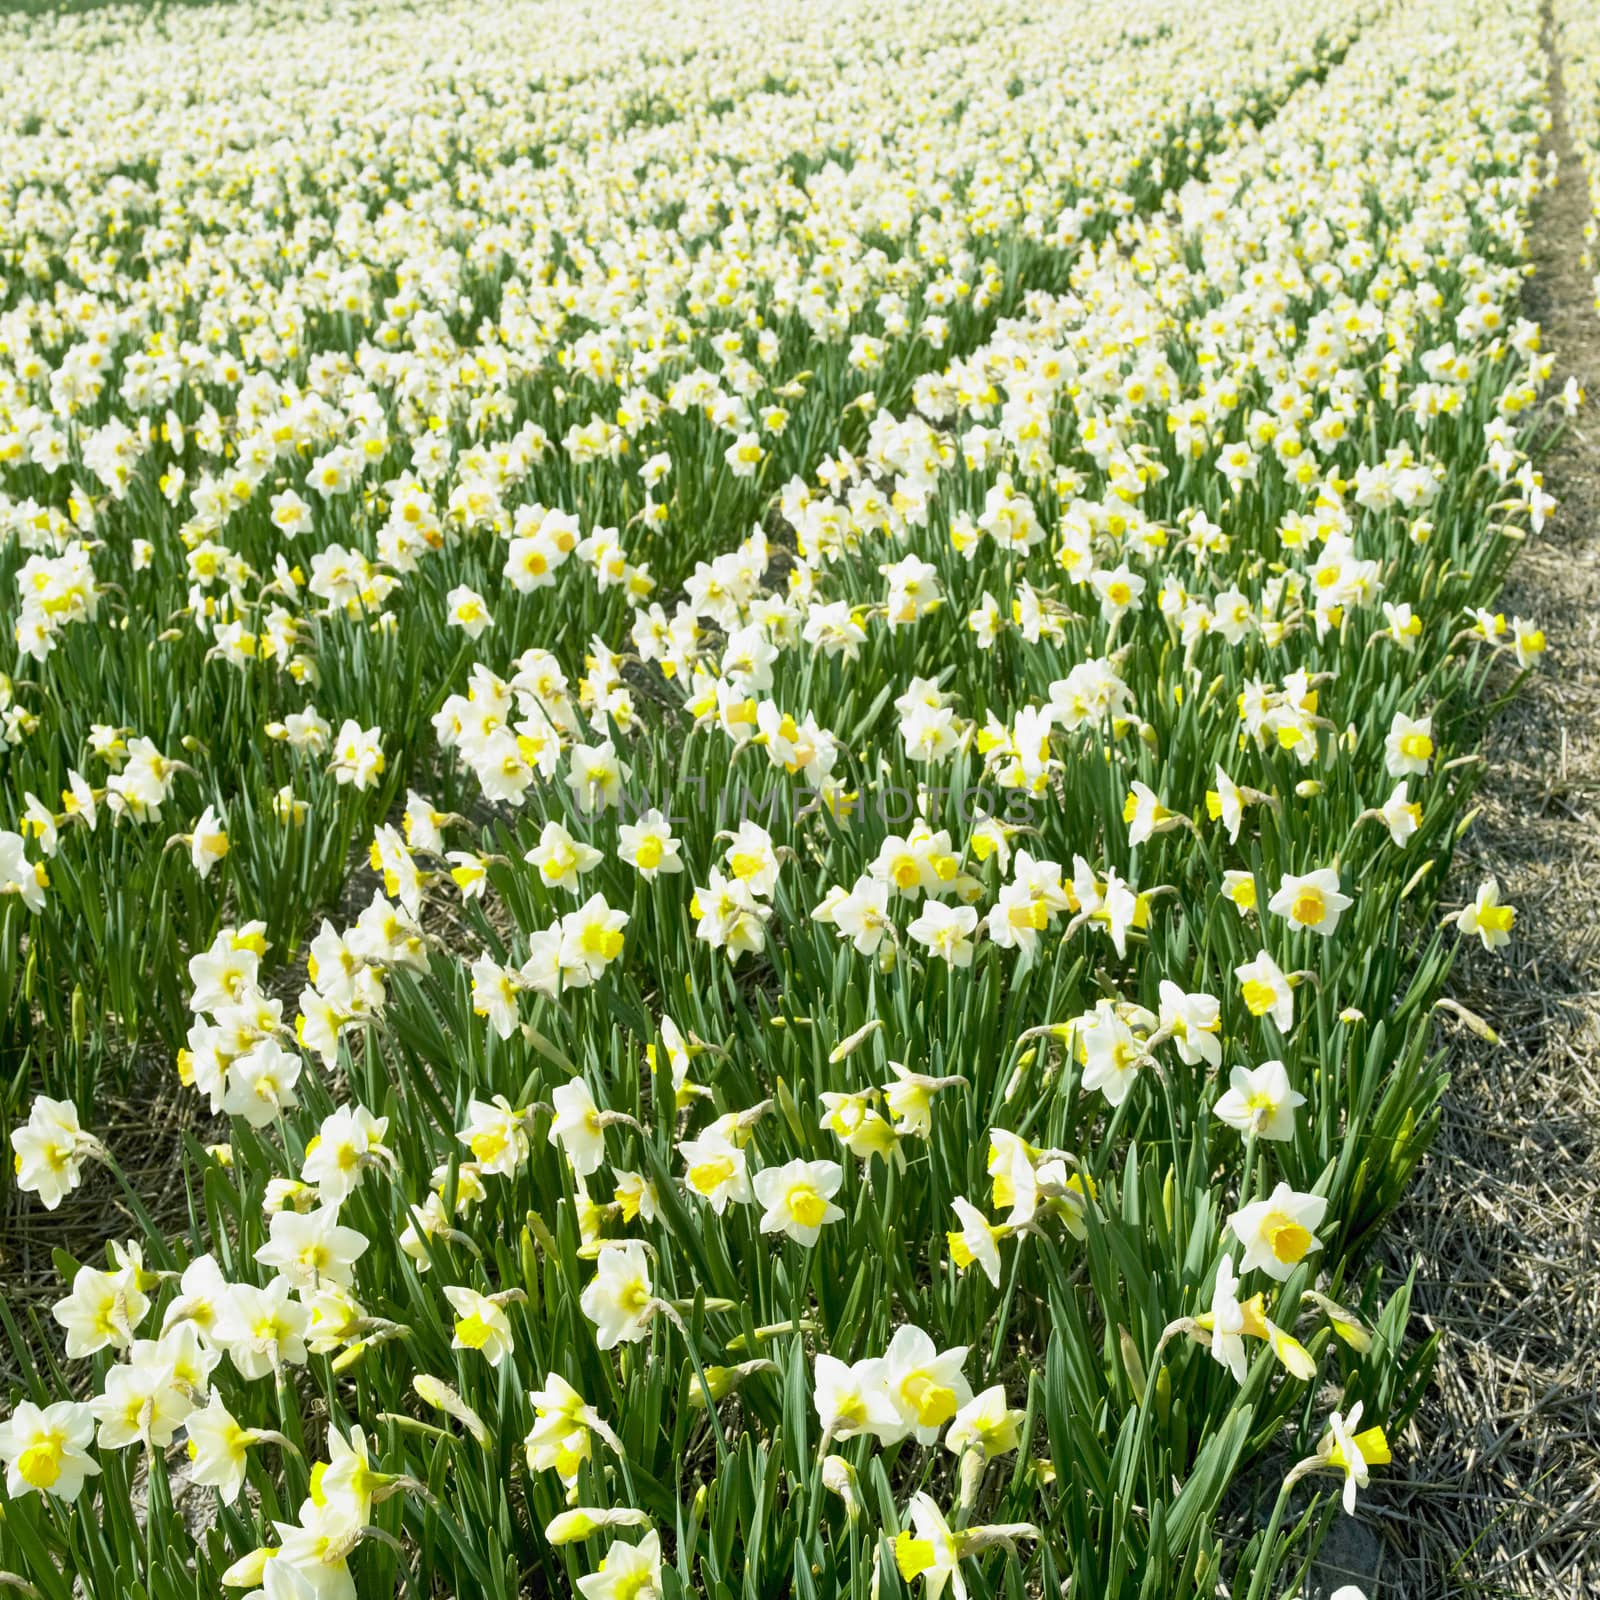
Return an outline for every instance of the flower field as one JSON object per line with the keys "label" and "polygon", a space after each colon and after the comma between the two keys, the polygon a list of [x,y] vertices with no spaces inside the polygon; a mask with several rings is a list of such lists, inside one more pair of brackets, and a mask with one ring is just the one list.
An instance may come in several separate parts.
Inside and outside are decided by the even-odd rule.
{"label": "flower field", "polygon": [[[575,0],[330,11],[270,4],[6,17],[0,112],[0,773],[0,1105],[15,1157],[9,1208],[61,1213],[48,1315],[0,1297],[10,1391],[0,1402],[0,1583],[37,1596],[771,1598],[1283,1596],[1299,1592],[1328,1523],[1372,1495],[1425,1411],[1433,1344],[1407,1323],[1410,1285],[1370,1257],[1438,1125],[1448,1034],[1489,1025],[1444,996],[1462,941],[1502,951],[1521,930],[1501,885],[1448,882],[1475,804],[1484,717],[1545,654],[1539,623],[1495,604],[1519,543],[1551,513],[1539,451],[1580,402],[1520,309],[1531,209],[1549,180],[1547,61],[1532,0],[1155,0],[1133,9],[1059,0],[1002,27],[969,6],[686,1],[605,10]],[[181,1081],[183,1217],[152,1216],[104,1111]],[[1560,7],[1575,132],[1600,152],[1600,34],[1579,7]],[[65,1224],[91,1194],[122,1231],[84,1241]]]}

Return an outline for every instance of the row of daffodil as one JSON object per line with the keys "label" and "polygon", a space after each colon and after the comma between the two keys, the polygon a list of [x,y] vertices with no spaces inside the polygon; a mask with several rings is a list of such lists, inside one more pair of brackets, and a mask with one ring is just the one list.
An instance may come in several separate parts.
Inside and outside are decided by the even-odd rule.
{"label": "row of daffodil", "polygon": [[[1528,455],[1549,364],[1515,306],[1545,96],[1534,9],[1419,0],[1315,49],[1264,23],[1277,117],[1206,144],[1207,173],[993,276],[990,315],[883,382],[843,378],[744,501],[705,492],[742,468],[686,430],[645,431],[655,485],[703,481],[648,538],[660,599],[616,536],[590,544],[591,583],[552,579],[626,469],[553,442],[558,401],[529,378],[482,526],[511,541],[505,581],[468,583],[475,515],[387,489],[366,514],[315,487],[316,443],[299,452],[309,580],[267,518],[189,529],[187,619],[219,697],[181,766],[113,711],[91,738],[110,771],[101,790],[63,766],[70,811],[123,839],[220,750],[268,735],[305,788],[283,801],[346,839],[374,822],[363,908],[314,931],[297,1004],[272,977],[297,929],[249,898],[238,819],[212,810],[184,831],[198,916],[173,972],[188,1027],[178,1072],[232,1128],[226,1144],[186,1143],[191,1227],[112,1243],[103,1268],[61,1255],[60,1366],[1,1309],[27,1384],[1,1431],[0,1561],[42,1594],[187,1591],[221,1581],[271,1596],[543,1591],[569,1581],[584,1595],[928,1592],[1272,1593],[1291,1581],[1325,1517],[1301,1480],[1338,1472],[1347,1509],[1421,1398],[1429,1352],[1405,1347],[1407,1293],[1359,1261],[1426,1145],[1442,1086],[1427,1027],[1458,934],[1504,945],[1514,917],[1491,884],[1440,929],[1442,879],[1475,777],[1472,709],[1544,648],[1536,626],[1491,610],[1518,531],[1550,509]],[[735,120],[808,51],[756,11],[732,16],[729,46],[601,132],[568,97],[583,137],[655,139],[725,90]],[[115,1157],[62,1098],[40,1096],[12,1136],[20,1185],[54,1208]],[[373,182],[339,141],[325,171],[258,165],[212,201],[222,228],[330,184]],[[899,47],[896,81],[962,82],[988,129],[986,48],[954,23]],[[36,671],[102,705],[114,684],[84,655],[113,603],[90,579]],[[385,160],[474,189],[473,164],[518,147],[419,118]],[[1171,16],[1096,56],[1169,76],[1210,37]],[[938,190],[957,147],[895,101],[883,114]],[[372,539],[404,503],[438,524],[412,571]],[[322,609],[264,649],[261,592]],[[581,186],[599,258],[629,189]],[[1263,54],[1236,29],[1208,69],[1247,84]],[[466,411],[421,398],[419,444],[471,430]],[[20,833],[8,841],[19,899],[50,900]],[[364,202],[336,215],[341,252],[375,245]],[[279,699],[304,628],[316,637],[291,710]],[[356,304],[304,325],[334,351]],[[900,147],[886,137],[834,180],[844,188]],[[809,320],[779,370],[816,365]],[[622,47],[590,21],[599,76]],[[779,274],[750,289],[755,307],[782,308]],[[38,848],[69,825],[35,806]],[[329,363],[340,405],[360,364]],[[891,260],[922,254],[876,222]],[[537,278],[508,255],[503,293]],[[1063,92],[1044,66],[1030,110]],[[475,52],[457,74],[500,82]]]}
{"label": "row of daffodil", "polygon": [[1583,264],[1592,279],[1595,309],[1600,315],[1600,254],[1595,245],[1600,236],[1600,22],[1589,7],[1565,2],[1553,7],[1554,35],[1566,97],[1566,113],[1570,135],[1583,172],[1569,175],[1566,181],[1585,185],[1588,204],[1583,230],[1584,251]]}
{"label": "row of daffodil", "polygon": [[[0,691],[14,829],[34,846],[9,862],[4,1013],[49,1088],[88,1100],[100,1067],[182,1036],[181,960],[215,934],[219,893],[268,922],[279,955],[296,949],[313,907],[337,896],[354,838],[390,810],[429,744],[427,714],[479,639],[578,651],[760,512],[773,486],[833,443],[841,406],[869,391],[900,403],[921,371],[977,344],[1032,284],[1060,281],[1077,245],[1143,209],[1344,52],[1369,0],[1325,0],[1313,20],[1284,0],[1203,18],[1173,3],[1109,28],[1087,4],[997,32],[952,5],[893,20],[875,4],[842,8],[819,34],[800,12],[705,6],[598,28],[581,6],[562,27],[529,7],[486,41],[461,7],[371,16],[363,28],[274,12],[243,20],[223,54],[203,20],[119,13],[4,24],[30,69],[7,86],[0,216],[10,248],[0,300],[0,515],[15,592],[16,658]],[[149,803],[128,809],[112,781],[128,763],[150,767]],[[337,94],[299,71],[306,58],[338,60]],[[613,684],[604,711],[624,726],[635,714],[629,690]]]}

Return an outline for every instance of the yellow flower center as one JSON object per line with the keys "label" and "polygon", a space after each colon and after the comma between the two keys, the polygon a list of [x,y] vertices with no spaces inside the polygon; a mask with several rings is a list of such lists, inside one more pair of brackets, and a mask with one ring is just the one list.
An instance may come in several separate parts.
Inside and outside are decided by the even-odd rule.
{"label": "yellow flower center", "polygon": [[809,1228],[819,1227],[823,1222],[826,1212],[827,1203],[815,1189],[804,1183],[792,1188],[787,1197],[787,1204],[791,1215],[799,1225]]}
{"label": "yellow flower center", "polygon": [[729,1155],[721,1155],[691,1166],[688,1175],[690,1185],[703,1195],[709,1195],[732,1178],[735,1168],[734,1160]]}
{"label": "yellow flower center", "polygon": [[1314,887],[1301,887],[1294,897],[1291,908],[1291,920],[1309,927],[1319,927],[1326,915],[1326,905],[1322,892]]}
{"label": "yellow flower center", "polygon": [[941,1426],[953,1416],[958,1408],[954,1391],[940,1384],[924,1373],[918,1372],[901,1381],[900,1394],[917,1417],[920,1425],[928,1427]]}
{"label": "yellow flower center", "polygon": [[49,1489],[58,1481],[62,1464],[62,1435],[50,1433],[24,1450],[16,1462],[18,1472],[29,1485],[38,1489]]}
{"label": "yellow flower center", "polygon": [[897,1566],[903,1579],[909,1582],[925,1572],[934,1565],[936,1557],[934,1546],[930,1541],[917,1539],[908,1531],[901,1531],[894,1540],[894,1552]]}
{"label": "yellow flower center", "polygon": [[1243,984],[1243,997],[1246,1005],[1251,1014],[1258,1017],[1263,1015],[1273,1008],[1276,998],[1274,991],[1270,986],[1252,978]]}
{"label": "yellow flower center", "polygon": [[482,1317],[475,1312],[455,1323],[455,1335],[460,1343],[470,1349],[479,1350],[494,1336],[494,1328]]}
{"label": "yellow flower center", "polygon": [[1303,1259],[1313,1242],[1311,1232],[1282,1213],[1272,1213],[1264,1221],[1261,1234],[1279,1262],[1292,1265]]}
{"label": "yellow flower center", "polygon": [[469,1145],[476,1160],[481,1163],[485,1163],[497,1157],[507,1146],[507,1137],[501,1129],[490,1129],[475,1133],[470,1138]]}
{"label": "yellow flower center", "polygon": [[582,937],[582,948],[586,956],[597,956],[609,962],[619,955],[623,945],[623,934],[598,922],[585,927]]}
{"label": "yellow flower center", "polygon": [[852,1429],[858,1428],[867,1419],[867,1409],[865,1401],[859,1394],[852,1393],[838,1397],[835,1404],[837,1423]]}

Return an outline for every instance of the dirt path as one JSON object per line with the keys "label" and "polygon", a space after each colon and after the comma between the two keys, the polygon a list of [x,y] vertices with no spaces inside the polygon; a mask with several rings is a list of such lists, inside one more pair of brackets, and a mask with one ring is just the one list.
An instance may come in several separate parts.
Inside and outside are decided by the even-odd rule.
{"label": "dirt path", "polygon": [[1600,323],[1580,257],[1589,202],[1571,141],[1547,9],[1544,45],[1552,53],[1552,130],[1546,146],[1558,156],[1561,182],[1539,205],[1531,235],[1536,269],[1524,299],[1555,356],[1557,385],[1573,372],[1591,399],[1541,468],[1560,510],[1520,556],[1503,600],[1504,614],[1537,618],[1551,641],[1549,662],[1490,729],[1483,812],[1464,844],[1455,890],[1463,897],[1491,871],[1520,910],[1520,937],[1504,959],[1475,955],[1458,966],[1451,993],[1498,1028],[1504,1048],[1452,1039],[1452,1081],[1437,1147],[1400,1220],[1389,1265],[1399,1272],[1417,1258],[1416,1329],[1445,1332],[1435,1388],[1402,1452],[1390,1490],[1370,1500],[1378,1540],[1367,1592],[1425,1600],[1450,1595],[1600,1596],[1600,899],[1600,385]]}

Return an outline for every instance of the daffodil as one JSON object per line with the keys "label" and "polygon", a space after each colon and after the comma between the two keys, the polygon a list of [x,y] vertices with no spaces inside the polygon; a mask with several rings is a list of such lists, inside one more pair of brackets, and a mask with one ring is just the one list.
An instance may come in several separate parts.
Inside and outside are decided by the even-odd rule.
{"label": "daffodil", "polygon": [[[1093,1013],[1080,1019],[1075,1029],[1075,1045],[1083,1063],[1082,1085],[1086,1091],[1100,1091],[1112,1107],[1121,1105],[1129,1094],[1141,1068],[1150,1062],[1147,1038],[1136,1034],[1129,1021],[1108,1002],[1101,1002]],[[1196,1037],[1204,1036],[1204,1030],[1196,1028]]]}
{"label": "daffodil", "polygon": [[885,1103],[896,1119],[895,1132],[902,1136],[928,1137],[932,1129],[932,1103],[934,1095],[949,1089],[968,1087],[967,1080],[959,1075],[934,1076],[915,1072],[901,1063],[892,1060],[887,1063],[894,1078],[882,1087]]}
{"label": "daffodil", "polygon": [[1222,882],[1222,895],[1233,904],[1241,917],[1248,917],[1255,911],[1258,901],[1258,892],[1253,874],[1238,870],[1224,871]]}
{"label": "daffodil", "polygon": [[1017,1541],[1037,1539],[1039,1530],[1030,1524],[972,1525],[955,1531],[930,1495],[920,1492],[913,1496],[908,1510],[912,1528],[900,1531],[893,1540],[894,1561],[902,1579],[908,1583],[922,1577],[927,1600],[938,1600],[948,1585],[956,1600],[965,1600],[968,1591],[960,1567],[960,1561],[993,1548],[1006,1548],[1015,1558]]}
{"label": "daffodil", "polygon": [[709,1203],[716,1214],[721,1215],[729,1203],[749,1204],[754,1195],[748,1171],[746,1150],[738,1142],[722,1134],[708,1131],[704,1137],[681,1141],[678,1150],[684,1164],[684,1177],[688,1188]]}
{"label": "daffodil", "polygon": [[624,1507],[606,1509],[587,1507],[574,1507],[555,1516],[545,1527],[545,1537],[553,1546],[586,1540],[601,1530],[622,1527],[649,1527],[649,1518],[644,1512]]}
{"label": "daffodil", "polygon": [[52,1307],[52,1318],[66,1330],[66,1354],[76,1360],[106,1348],[125,1350],[132,1342],[135,1332],[148,1312],[150,1303],[133,1276],[125,1271],[112,1274],[84,1265],[75,1274],[70,1293]]}
{"label": "daffodil", "polygon": [[287,1278],[277,1276],[264,1288],[242,1283],[231,1284],[218,1307],[214,1336],[243,1378],[257,1380],[287,1365],[303,1365],[307,1359],[305,1338],[310,1316],[304,1305],[291,1298],[293,1287]]}
{"label": "daffodil", "polygon": [[1209,1311],[1192,1319],[1194,1335],[1206,1343],[1213,1359],[1230,1370],[1237,1382],[1244,1383],[1247,1370],[1246,1337],[1263,1340],[1286,1370],[1299,1379],[1308,1380],[1315,1375],[1315,1363],[1300,1343],[1273,1323],[1265,1314],[1264,1295],[1257,1294],[1242,1302],[1237,1297],[1238,1280],[1234,1273],[1231,1253],[1224,1255],[1218,1267]]}
{"label": "daffodil", "polygon": [[1338,870],[1326,867],[1303,875],[1285,875],[1277,891],[1270,900],[1268,909],[1287,920],[1292,927],[1305,929],[1328,938],[1335,932],[1342,914],[1354,901],[1341,891]]}
{"label": "daffodil", "polygon": [[950,906],[936,900],[928,900],[919,916],[907,926],[908,936],[954,968],[970,967],[975,953],[975,944],[972,937],[978,926],[978,912],[971,906]]}
{"label": "daffodil", "polygon": [[100,1466],[86,1451],[94,1430],[94,1417],[88,1405],[63,1400],[42,1408],[30,1401],[19,1401],[9,1417],[0,1424],[0,1462],[5,1463],[7,1492],[15,1500],[37,1490],[69,1502],[76,1499],[87,1478],[100,1474]]}
{"label": "daffodil", "polygon": [[510,1321],[500,1303],[466,1286],[446,1286],[443,1291],[456,1316],[451,1348],[477,1350],[492,1367],[498,1367],[512,1350],[514,1342]]}
{"label": "daffodil", "polygon": [[620,802],[622,784],[630,774],[630,769],[619,757],[611,740],[606,740],[596,746],[575,745],[570,754],[570,766],[567,781],[580,812],[587,816],[599,809],[615,808]]}
{"label": "daffodil", "polygon": [[375,1117],[361,1105],[340,1107],[323,1119],[318,1132],[307,1145],[301,1168],[301,1180],[314,1186],[322,1203],[338,1207],[355,1190],[365,1172],[390,1155],[384,1143],[390,1119]]}
{"label": "daffodil", "polygon": [[901,1160],[899,1137],[892,1126],[871,1103],[879,1091],[872,1090],[862,1093],[825,1092],[820,1096],[825,1111],[819,1125],[825,1131],[831,1132],[853,1154],[865,1162],[874,1156],[897,1161]]}
{"label": "daffodil", "polygon": [[1187,993],[1176,984],[1164,979],[1160,985],[1160,1007],[1157,1020],[1159,1031],[1171,1037],[1181,1060],[1190,1065],[1204,1064],[1214,1068],[1221,1064],[1221,1045],[1218,1037],[1221,1027],[1220,1003],[1213,995],[1199,993]]}
{"label": "daffodil", "polygon": [[1322,1223],[1328,1209],[1325,1197],[1299,1193],[1280,1181],[1266,1199],[1247,1203],[1229,1216],[1227,1226],[1244,1248],[1240,1269],[1242,1273],[1258,1268],[1279,1281],[1285,1281],[1308,1255],[1323,1248],[1314,1231]]}
{"label": "daffodil", "polygon": [[150,1351],[141,1359],[130,1353],[130,1361],[113,1367],[106,1376],[102,1392],[89,1403],[98,1423],[96,1438],[101,1449],[118,1449],[140,1442],[148,1449],[167,1449],[176,1431],[194,1409],[194,1401],[179,1385],[169,1365]]}
{"label": "daffodil", "polygon": [[15,894],[32,913],[45,909],[45,890],[51,882],[43,861],[29,861],[21,834],[0,833],[0,894]]}
{"label": "daffodil", "polygon": [[1358,1401],[1345,1416],[1336,1410],[1330,1415],[1327,1432],[1319,1443],[1316,1454],[1291,1472],[1291,1478],[1303,1469],[1325,1468],[1342,1471],[1345,1477],[1341,1498],[1346,1514],[1354,1514],[1358,1489],[1365,1489],[1370,1481],[1370,1466],[1388,1464],[1393,1457],[1382,1426],[1376,1426],[1358,1431],[1363,1411],[1363,1404]]}
{"label": "daffodil", "polygon": [[868,1358],[848,1365],[821,1351],[815,1358],[813,1400],[826,1440],[844,1440],[870,1432],[886,1442],[903,1434],[899,1411],[890,1399],[886,1385],[886,1367],[882,1358]]}
{"label": "daffodil", "polygon": [[844,1217],[844,1210],[831,1202],[843,1180],[843,1170],[836,1162],[795,1160],[777,1168],[768,1168],[756,1173],[753,1184],[756,1199],[766,1208],[759,1224],[763,1233],[780,1232],[804,1246],[816,1245],[824,1225]]}
{"label": "daffodil", "polygon": [[973,1396],[962,1370],[968,1349],[962,1345],[940,1352],[927,1332],[911,1325],[902,1325],[894,1334],[884,1355],[884,1380],[889,1398],[898,1415],[901,1431],[914,1435],[918,1443],[931,1444],[945,1426]]}
{"label": "daffodil", "polygon": [[1493,875],[1479,884],[1474,901],[1464,908],[1455,918],[1456,926],[1464,936],[1475,934],[1480,938],[1484,949],[1491,952],[1504,948],[1510,942],[1517,915],[1516,908],[1501,902],[1498,881]]}
{"label": "daffodil", "polygon": [[229,837],[223,820],[213,806],[208,806],[194,825],[188,840],[192,864],[202,880],[208,878],[214,867],[227,856],[230,848]]}
{"label": "daffodil", "polygon": [[47,1210],[56,1210],[64,1197],[79,1186],[85,1161],[100,1150],[98,1143],[81,1128],[74,1102],[37,1095],[33,1101],[27,1122],[13,1129],[10,1136],[18,1185],[23,1191],[36,1194]]}
{"label": "daffodil", "polygon": [[357,1589],[347,1561],[362,1537],[362,1526],[343,1503],[327,1502],[319,1505],[313,1497],[302,1503],[296,1523],[277,1521],[273,1525],[280,1542],[273,1562],[291,1571],[317,1600],[355,1600]]}
{"label": "daffodil", "polygon": [[1214,1113],[1218,1119],[1244,1134],[1275,1141],[1288,1141],[1294,1135],[1294,1111],[1305,1102],[1305,1096],[1292,1089],[1284,1063],[1270,1059],[1254,1069],[1236,1065],[1230,1073],[1229,1088],[1216,1102]]}
{"label": "daffodil", "polygon": [[1386,768],[1391,776],[1402,777],[1425,774],[1435,754],[1431,716],[1416,720],[1400,712],[1395,712],[1385,743]]}
{"label": "daffodil", "polygon": [[972,1452],[987,1460],[1016,1451],[1019,1441],[1019,1429],[1024,1417],[1024,1412],[1008,1406],[1003,1385],[994,1385],[975,1396],[960,1409],[950,1424],[944,1441],[946,1449],[959,1456]]}
{"label": "daffodil", "polygon": [[624,929],[630,920],[628,913],[609,907],[603,895],[594,895],[578,910],[562,918],[560,955],[563,968],[583,975],[588,982],[599,981],[608,967],[622,955],[624,944]]}
{"label": "daffodil", "polygon": [[525,1116],[513,1110],[504,1096],[497,1096],[491,1103],[469,1098],[467,1110],[467,1124],[456,1137],[469,1148],[480,1172],[510,1177],[530,1155]]}
{"label": "daffodil", "polygon": [[1253,960],[1237,966],[1235,970],[1245,1005],[1253,1017],[1271,1016],[1280,1033],[1288,1033],[1293,1026],[1294,1002],[1292,983],[1268,953],[1263,950]]}
{"label": "daffodil", "polygon": [[648,1258],[642,1245],[635,1241],[602,1249],[594,1278],[579,1299],[584,1314],[595,1326],[599,1349],[609,1350],[619,1343],[634,1343],[646,1337],[658,1302],[654,1299]]}
{"label": "daffodil", "polygon": [[622,860],[636,869],[647,882],[655,881],[660,876],[680,873],[685,869],[679,854],[679,843],[667,819],[659,810],[653,808],[643,812],[635,823],[624,823],[619,826],[619,855]]}
{"label": "daffodil", "polygon": [[576,1585],[584,1600],[659,1600],[661,1593],[662,1560],[658,1533],[651,1531],[635,1546],[616,1541],[609,1546],[597,1572],[577,1577]]}
{"label": "daffodil", "polygon": [[268,1242],[255,1251],[256,1262],[280,1272],[289,1283],[300,1288],[315,1288],[325,1281],[347,1288],[353,1284],[354,1264],[368,1249],[371,1241],[359,1231],[339,1224],[335,1206],[323,1206],[303,1215],[290,1211],[280,1211],[271,1218]]}
{"label": "daffodil", "polygon": [[966,1586],[959,1570],[960,1551],[957,1538],[932,1497],[920,1491],[912,1500],[909,1511],[912,1528],[896,1534],[893,1544],[896,1568],[906,1583],[922,1577],[928,1600],[937,1600],[948,1584],[957,1600],[966,1600]]}
{"label": "daffodil", "polygon": [[622,1454],[622,1443],[599,1415],[563,1377],[552,1372],[542,1389],[531,1392],[530,1398],[536,1420],[524,1442],[529,1471],[555,1470],[569,1489],[576,1485],[579,1466],[592,1457],[591,1432],[601,1438],[616,1454]]}
{"label": "daffodil", "polygon": [[216,1489],[225,1504],[231,1505],[237,1500],[244,1484],[248,1459],[247,1451],[253,1439],[250,1431],[241,1427],[222,1401],[220,1394],[213,1392],[205,1408],[190,1412],[184,1423],[187,1439],[186,1446],[193,1482]]}
{"label": "daffodil", "polygon": [[601,1114],[586,1083],[580,1078],[574,1078],[556,1088],[550,1096],[555,1113],[547,1141],[562,1150],[575,1176],[581,1179],[595,1172],[605,1159],[604,1129]]}
{"label": "daffodil", "polygon": [[573,837],[558,821],[546,821],[538,844],[525,853],[524,860],[539,869],[541,880],[547,887],[577,891],[579,880],[603,859],[602,852]]}
{"label": "daffodil", "polygon": [[1123,821],[1127,823],[1129,844],[1135,846],[1145,843],[1154,835],[1168,832],[1187,823],[1188,819],[1168,809],[1148,786],[1140,781],[1135,781],[1130,788],[1123,810]]}

